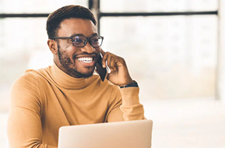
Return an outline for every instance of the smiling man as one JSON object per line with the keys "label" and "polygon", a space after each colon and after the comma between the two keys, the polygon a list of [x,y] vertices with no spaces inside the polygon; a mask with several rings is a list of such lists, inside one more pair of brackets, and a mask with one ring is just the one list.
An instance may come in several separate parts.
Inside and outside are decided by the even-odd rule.
{"label": "smiling man", "polygon": [[[111,53],[103,51],[100,47],[103,41],[103,37],[98,34],[96,27],[96,21],[91,11],[82,6],[70,5],[59,9],[50,14],[47,20],[48,46],[53,55],[54,64],[46,68],[35,70],[27,70],[25,74],[17,79],[14,83],[11,92],[11,98],[10,111],[8,123],[8,137],[10,148],[26,148],[30,147],[49,148],[56,148],[58,144],[58,129],[62,126],[88,124],[134,120],[140,120],[144,119],[144,111],[143,107],[139,102],[139,86],[130,76],[124,59]],[[98,74],[93,74],[98,60],[100,57],[100,53],[103,57],[102,62],[103,67],[108,66],[112,72],[107,75],[107,80],[102,81]]]}

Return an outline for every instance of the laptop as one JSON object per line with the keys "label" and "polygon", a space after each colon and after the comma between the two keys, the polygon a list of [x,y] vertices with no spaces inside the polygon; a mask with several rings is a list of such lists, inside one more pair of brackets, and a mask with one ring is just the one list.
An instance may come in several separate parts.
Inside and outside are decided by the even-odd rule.
{"label": "laptop", "polygon": [[59,139],[58,148],[151,148],[152,127],[152,123],[153,124],[151,120],[136,120],[134,121],[130,121],[116,122],[106,123],[90,124],[82,125],[64,126],[59,129]]}

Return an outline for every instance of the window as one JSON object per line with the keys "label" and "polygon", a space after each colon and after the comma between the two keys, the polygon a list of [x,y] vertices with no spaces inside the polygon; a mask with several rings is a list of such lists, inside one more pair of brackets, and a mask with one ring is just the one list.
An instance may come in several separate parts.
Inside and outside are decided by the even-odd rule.
{"label": "window", "polygon": [[82,5],[88,7],[88,0],[65,0],[61,1],[49,0],[35,0],[29,1],[7,0],[0,0],[0,78],[0,127],[0,145],[4,147],[6,144],[6,128],[8,113],[10,92],[10,88],[12,84],[18,77],[24,73],[26,69],[31,68],[35,68],[45,67],[52,64],[52,55],[47,45],[47,35],[45,27],[48,14],[49,13],[64,5],[75,4]]}
{"label": "window", "polygon": [[158,99],[198,97],[213,97],[215,94],[215,79],[217,47],[217,16],[213,15],[207,15],[203,16],[195,15],[193,16],[164,16],[150,17],[105,17],[101,18],[101,33],[105,38],[103,49],[110,51],[125,58],[132,76],[138,82],[141,87],[141,99],[157,98]]}
{"label": "window", "polygon": [[101,12],[178,12],[195,11],[193,12],[200,11],[214,11],[218,9],[218,1],[216,0],[137,0],[115,0],[111,1],[105,0],[101,0],[100,3],[100,8]]}
{"label": "window", "polygon": [[161,99],[178,98],[215,97],[215,90],[217,51],[218,21],[217,11],[218,7],[218,1],[212,0],[137,0],[116,0],[114,1],[100,0],[100,33],[105,37],[103,49],[111,51],[125,58],[129,67],[132,77],[138,81],[141,87],[140,99]]}

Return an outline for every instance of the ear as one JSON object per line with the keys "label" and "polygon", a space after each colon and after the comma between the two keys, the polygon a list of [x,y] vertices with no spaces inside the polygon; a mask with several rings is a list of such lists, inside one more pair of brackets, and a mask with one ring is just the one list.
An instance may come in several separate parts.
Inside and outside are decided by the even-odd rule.
{"label": "ear", "polygon": [[57,54],[58,53],[57,46],[57,42],[55,40],[49,39],[48,39],[47,43],[49,48],[53,54]]}

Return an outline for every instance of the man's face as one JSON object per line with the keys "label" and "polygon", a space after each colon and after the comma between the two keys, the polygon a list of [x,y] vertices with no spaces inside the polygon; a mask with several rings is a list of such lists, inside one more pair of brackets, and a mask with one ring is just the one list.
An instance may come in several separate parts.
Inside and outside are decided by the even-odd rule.
{"label": "man's face", "polygon": [[[89,42],[83,47],[76,47],[72,45],[71,39],[57,39],[58,55],[55,60],[56,65],[65,72],[71,76],[78,78],[82,77],[86,78],[92,76],[93,73],[95,68],[96,62],[98,58],[101,49],[92,47]],[[66,19],[60,23],[60,28],[57,35],[59,37],[69,37],[75,35],[82,35],[86,37],[92,37],[92,36],[97,34],[97,30],[95,25],[89,20],[85,19],[73,18],[69,18],[71,19]]]}

